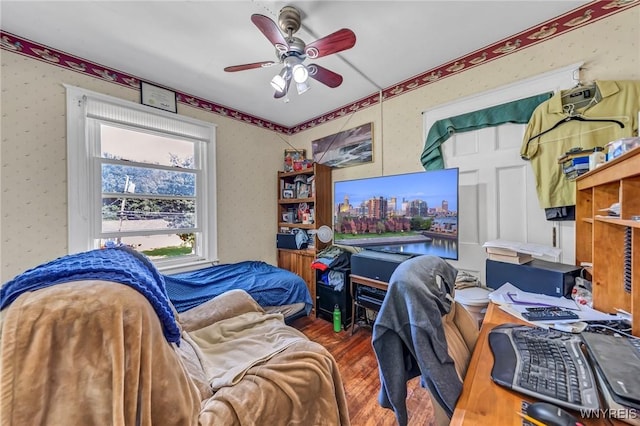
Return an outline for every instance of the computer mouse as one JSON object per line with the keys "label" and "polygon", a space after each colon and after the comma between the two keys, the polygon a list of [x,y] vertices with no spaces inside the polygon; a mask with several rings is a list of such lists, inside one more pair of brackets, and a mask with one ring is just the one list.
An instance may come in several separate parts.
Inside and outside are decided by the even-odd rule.
{"label": "computer mouse", "polygon": [[526,411],[528,416],[548,426],[570,426],[583,425],[578,419],[568,412],[561,408],[550,403],[542,402],[538,402],[528,405]]}

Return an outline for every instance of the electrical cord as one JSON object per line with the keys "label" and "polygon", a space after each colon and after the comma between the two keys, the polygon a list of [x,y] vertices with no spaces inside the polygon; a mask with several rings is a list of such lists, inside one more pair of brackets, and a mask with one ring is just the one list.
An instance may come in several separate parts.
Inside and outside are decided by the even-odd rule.
{"label": "electrical cord", "polygon": [[[633,339],[640,339],[640,337],[637,337],[630,334],[626,332],[609,326],[598,324],[589,324],[588,327],[604,328],[612,331],[618,334],[620,334]],[[627,331],[631,330],[632,329],[628,328]]]}

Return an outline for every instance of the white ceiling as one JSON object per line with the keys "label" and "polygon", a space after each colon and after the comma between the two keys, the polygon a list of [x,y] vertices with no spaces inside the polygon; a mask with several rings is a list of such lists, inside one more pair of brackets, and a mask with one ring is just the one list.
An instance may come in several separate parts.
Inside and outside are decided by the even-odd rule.
{"label": "white ceiling", "polygon": [[[154,83],[285,126],[290,127],[351,103],[455,59],[554,18],[589,2],[586,1],[515,1],[246,1],[13,1],[1,0],[0,5],[0,25],[2,30],[49,47]],[[279,9],[291,4],[302,12],[302,28],[295,34],[308,44],[341,28],[349,28],[356,34],[357,42],[351,49],[313,61],[344,76],[341,87],[331,89],[312,79],[312,89],[300,96],[291,89],[288,103],[275,99],[269,81],[280,70],[279,66],[229,73],[222,71],[226,66],[273,60],[277,60],[273,46],[250,20],[252,13],[264,14],[277,22]]]}

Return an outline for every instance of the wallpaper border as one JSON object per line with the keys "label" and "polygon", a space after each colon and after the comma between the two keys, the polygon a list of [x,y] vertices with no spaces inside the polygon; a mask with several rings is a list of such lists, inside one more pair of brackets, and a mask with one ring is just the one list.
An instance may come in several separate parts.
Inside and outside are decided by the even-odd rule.
{"label": "wallpaper border", "polygon": [[[389,99],[476,67],[582,27],[619,12],[640,5],[640,0],[596,0],[550,20],[434,68],[384,89],[381,94],[375,93],[322,115],[289,128],[255,116],[186,93],[176,92],[178,102],[223,116],[287,135],[292,135],[377,104],[383,100]],[[7,32],[0,30],[0,48],[5,50],[46,62],[116,84],[139,90],[141,81],[138,77],[80,58]]]}

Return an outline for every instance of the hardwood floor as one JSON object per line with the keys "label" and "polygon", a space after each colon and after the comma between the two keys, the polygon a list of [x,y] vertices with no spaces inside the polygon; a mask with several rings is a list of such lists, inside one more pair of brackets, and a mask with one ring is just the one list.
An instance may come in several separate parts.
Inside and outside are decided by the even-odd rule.
{"label": "hardwood floor", "polygon": [[[387,425],[396,425],[395,415],[392,410],[382,408],[377,401],[380,385],[377,362],[371,343],[371,328],[367,326],[358,327],[352,337],[349,330],[335,333],[330,322],[311,316],[296,320],[292,325],[304,333],[309,339],[317,342],[326,347],[336,360],[339,367],[344,384],[352,426]],[[409,417],[409,425],[434,425],[432,405],[426,389],[421,388],[418,378],[414,378],[407,384],[407,406]]]}

